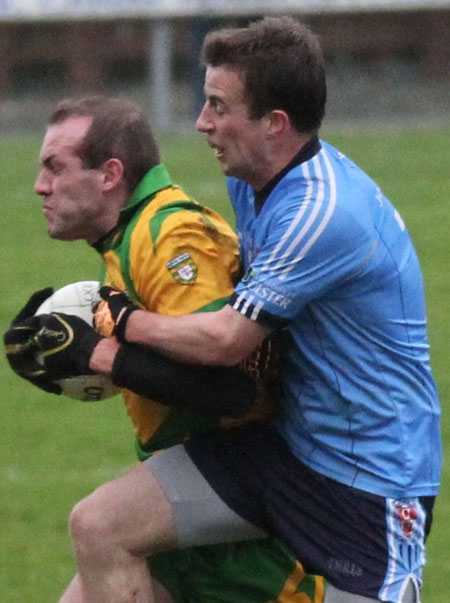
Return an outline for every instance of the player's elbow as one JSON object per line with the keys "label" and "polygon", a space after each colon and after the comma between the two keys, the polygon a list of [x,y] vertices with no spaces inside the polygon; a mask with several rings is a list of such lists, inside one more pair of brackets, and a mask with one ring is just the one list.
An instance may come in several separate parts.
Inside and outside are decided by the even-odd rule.
{"label": "player's elbow", "polygon": [[225,328],[221,333],[217,333],[212,342],[209,355],[208,362],[213,365],[226,366],[230,367],[240,364],[247,357],[251,350],[245,341],[236,336]]}
{"label": "player's elbow", "polygon": [[225,306],[223,309],[211,316],[208,332],[210,343],[207,355],[209,364],[225,366],[235,366],[243,362],[266,336],[270,330],[257,324],[257,323],[246,318],[229,306]]}

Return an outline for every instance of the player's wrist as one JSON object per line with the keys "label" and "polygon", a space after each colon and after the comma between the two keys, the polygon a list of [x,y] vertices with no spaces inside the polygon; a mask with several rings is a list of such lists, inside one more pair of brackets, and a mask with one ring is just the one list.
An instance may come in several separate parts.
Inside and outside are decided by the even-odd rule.
{"label": "player's wrist", "polygon": [[98,373],[111,374],[116,356],[121,344],[112,338],[103,338],[98,343],[93,350],[89,362],[89,368],[94,372]]}
{"label": "player's wrist", "polygon": [[140,340],[140,329],[139,325],[142,325],[143,315],[148,313],[143,310],[135,308],[125,317],[125,321],[122,328],[121,338],[116,336],[119,341],[123,343],[142,343]]}
{"label": "player's wrist", "polygon": [[139,311],[138,307],[134,305],[130,305],[123,308],[120,313],[117,320],[114,330],[114,334],[118,341],[122,343],[128,342],[129,340],[127,335],[129,322],[132,316]]}

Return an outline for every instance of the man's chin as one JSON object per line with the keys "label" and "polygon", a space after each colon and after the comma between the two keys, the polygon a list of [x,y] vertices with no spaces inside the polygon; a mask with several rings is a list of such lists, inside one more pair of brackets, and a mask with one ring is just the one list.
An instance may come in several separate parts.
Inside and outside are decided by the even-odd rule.
{"label": "man's chin", "polygon": [[234,176],[232,168],[227,164],[225,162],[219,161],[219,163],[222,173],[227,176]]}
{"label": "man's chin", "polygon": [[47,228],[47,232],[50,238],[55,239],[53,240],[67,241],[71,241],[78,240],[82,237],[78,237],[71,233],[61,231],[55,228]]}

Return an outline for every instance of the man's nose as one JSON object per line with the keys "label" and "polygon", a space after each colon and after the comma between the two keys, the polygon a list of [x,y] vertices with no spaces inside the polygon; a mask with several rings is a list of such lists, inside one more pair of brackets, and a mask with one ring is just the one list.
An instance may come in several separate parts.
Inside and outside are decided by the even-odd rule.
{"label": "man's nose", "polygon": [[43,170],[41,170],[37,178],[34,187],[35,194],[42,195],[40,196],[49,194],[51,187],[50,179],[45,174]]}
{"label": "man's nose", "polygon": [[213,127],[211,120],[208,115],[208,111],[207,107],[205,103],[197,119],[196,123],[196,127],[198,131],[202,132],[206,132],[210,131]]}

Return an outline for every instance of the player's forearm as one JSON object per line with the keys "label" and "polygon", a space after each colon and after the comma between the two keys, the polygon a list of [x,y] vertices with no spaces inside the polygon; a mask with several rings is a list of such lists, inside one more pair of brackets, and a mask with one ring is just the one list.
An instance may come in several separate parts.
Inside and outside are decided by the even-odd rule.
{"label": "player's forearm", "polygon": [[143,311],[137,311],[130,316],[126,328],[126,339],[130,342],[150,347],[173,359],[183,362],[211,365],[235,365],[241,360],[239,350],[226,328],[226,325],[220,312],[193,314],[174,317],[169,317]]}
{"label": "player's forearm", "polygon": [[[125,342],[150,348],[176,361],[201,365],[234,366],[242,362],[269,333],[270,329],[262,326],[240,314],[230,306],[226,306],[217,312],[192,314],[173,317],[165,316],[142,310],[135,310],[128,316],[124,333]],[[105,348],[99,350],[98,359],[106,365],[111,366],[111,358],[101,356],[100,351],[108,355],[114,351]],[[93,361],[98,361],[96,356]]]}
{"label": "player's forearm", "polygon": [[[240,361],[231,362],[221,362],[218,353],[219,348],[218,337],[210,336],[204,325],[211,322],[207,314],[175,317],[162,317],[156,314],[143,311],[137,311],[129,318],[126,329],[126,335],[128,343],[137,344],[154,349],[177,361],[209,365],[225,364],[235,365]],[[94,350],[90,360],[90,369],[98,372],[111,374],[113,369],[114,361],[120,345],[114,338],[103,338]]]}
{"label": "player's forearm", "polygon": [[[174,317],[162,316],[144,311],[136,311],[129,318],[126,327],[126,334],[127,342],[140,345],[154,349],[171,358],[178,361],[208,365],[238,365],[239,359],[233,362],[222,361],[218,353],[220,349],[219,341],[220,337],[210,335],[205,325],[210,326],[209,314]],[[90,368],[95,371],[111,374],[115,358],[120,345],[115,339],[107,337],[98,343],[90,360]],[[223,354],[226,360],[230,359],[230,354]],[[222,343],[222,348],[226,344]]]}

